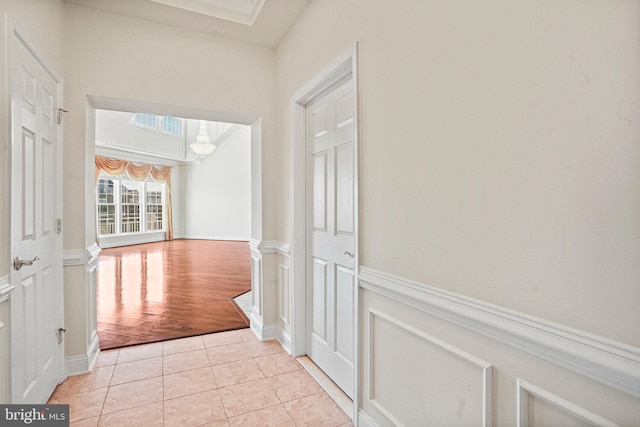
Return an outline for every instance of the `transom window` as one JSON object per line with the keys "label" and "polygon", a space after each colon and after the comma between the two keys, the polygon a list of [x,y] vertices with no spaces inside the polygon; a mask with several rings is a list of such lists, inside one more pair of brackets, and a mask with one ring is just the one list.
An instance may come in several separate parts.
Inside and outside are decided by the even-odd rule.
{"label": "transom window", "polygon": [[165,216],[165,184],[156,182],[138,181],[122,178],[106,178],[100,177],[96,186],[97,215],[97,229],[99,236],[111,236],[162,231],[165,230],[164,220]]}
{"label": "transom window", "polygon": [[136,113],[131,122],[136,125],[149,128],[172,135],[182,137],[184,134],[184,119],[168,116],[159,116],[154,114],[142,113]]}

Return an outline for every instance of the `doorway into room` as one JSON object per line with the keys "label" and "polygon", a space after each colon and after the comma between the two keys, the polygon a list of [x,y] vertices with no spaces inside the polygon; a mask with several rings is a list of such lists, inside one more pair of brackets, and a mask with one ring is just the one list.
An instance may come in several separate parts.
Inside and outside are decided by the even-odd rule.
{"label": "doorway into room", "polygon": [[[260,179],[251,162],[252,152],[259,150],[259,120],[225,114],[224,119],[233,121],[221,122],[219,114],[106,99],[92,99],[95,107],[95,156],[129,163],[119,175],[105,168],[96,168],[96,235],[102,251],[97,277],[97,329],[103,349],[249,327],[249,318],[234,298],[244,295],[244,302],[251,293],[250,259],[248,241],[260,235],[252,225],[260,213],[252,199],[252,191]],[[205,142],[214,146],[213,151],[205,154],[193,152],[192,144]],[[161,175],[165,167],[171,169],[170,181],[156,180],[154,175]],[[148,177],[137,177],[140,167],[151,170]],[[167,133],[162,123],[171,123]]]}

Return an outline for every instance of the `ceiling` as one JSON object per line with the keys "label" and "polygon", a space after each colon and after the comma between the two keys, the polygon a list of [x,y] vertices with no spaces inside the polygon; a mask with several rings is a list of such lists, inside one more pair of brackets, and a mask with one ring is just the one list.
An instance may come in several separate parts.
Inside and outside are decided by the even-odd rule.
{"label": "ceiling", "polygon": [[63,0],[67,3],[79,5],[110,12],[183,28],[203,33],[272,48],[277,46],[312,0],[107,0]]}

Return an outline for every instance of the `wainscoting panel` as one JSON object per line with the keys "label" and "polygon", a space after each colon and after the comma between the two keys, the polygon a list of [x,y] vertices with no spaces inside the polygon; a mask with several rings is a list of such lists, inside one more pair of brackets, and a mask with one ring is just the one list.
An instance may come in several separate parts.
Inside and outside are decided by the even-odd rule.
{"label": "wainscoting panel", "polygon": [[535,385],[518,378],[518,427],[554,426],[573,427],[593,426],[612,427],[617,427],[618,425],[598,415]]}
{"label": "wainscoting panel", "polygon": [[261,340],[277,339],[287,351],[291,351],[291,308],[290,304],[291,292],[290,246],[286,243],[278,241],[264,241],[250,240],[249,245],[251,250],[252,290],[253,308],[250,316],[251,328]]}
{"label": "wainscoting panel", "polygon": [[259,316],[262,316],[262,291],[261,287],[262,279],[262,260],[260,256],[256,256],[252,255],[251,260],[252,294],[252,298],[253,312]]}
{"label": "wainscoting panel", "polygon": [[93,343],[98,341],[97,336],[97,279],[98,261],[96,260],[87,266],[87,285],[88,285],[86,293],[87,297],[87,309],[88,313],[87,328],[87,342]]}
{"label": "wainscoting panel", "polygon": [[289,325],[290,321],[290,268],[283,264],[279,264],[278,291],[279,296],[278,301],[278,309],[279,317],[283,327]]}
{"label": "wainscoting panel", "polygon": [[361,266],[359,275],[360,297],[360,393],[358,420],[363,426],[504,425],[523,427],[552,426],[636,426],[640,417],[640,349],[521,313],[367,268]]}
{"label": "wainscoting panel", "polygon": [[419,330],[378,310],[369,308],[368,360],[370,385],[368,399],[391,424],[401,426],[432,425],[491,426],[492,368],[490,364]]}

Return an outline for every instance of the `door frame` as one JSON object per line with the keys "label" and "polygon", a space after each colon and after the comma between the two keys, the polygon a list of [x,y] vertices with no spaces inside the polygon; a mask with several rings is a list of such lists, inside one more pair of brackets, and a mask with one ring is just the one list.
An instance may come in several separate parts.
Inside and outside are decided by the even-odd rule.
{"label": "door frame", "polygon": [[291,122],[290,152],[291,240],[291,351],[294,356],[302,356],[306,354],[306,299],[307,257],[310,252],[307,225],[308,213],[306,188],[310,178],[307,164],[306,135],[306,105],[345,79],[351,77],[354,91],[354,202],[354,242],[355,248],[354,261],[354,378],[353,421],[356,423],[359,398],[359,362],[360,358],[359,333],[360,316],[359,311],[359,189],[359,131],[357,54],[358,46],[357,41],[353,46],[334,60],[327,68],[312,79],[293,95],[290,102]]}
{"label": "door frame", "polygon": [[[19,249],[13,224],[16,214],[14,210],[14,206],[18,196],[15,192],[15,186],[11,184],[17,179],[21,179],[17,174],[12,160],[14,145],[18,136],[18,131],[14,125],[16,114],[13,98],[14,91],[13,80],[13,66],[15,62],[15,47],[17,43],[22,43],[34,58],[52,78],[56,82],[57,95],[57,103],[54,107],[54,114],[63,107],[63,80],[23,27],[17,21],[14,16],[8,15],[8,28],[9,32],[7,45],[8,69],[8,86],[9,116],[7,125],[9,138],[7,155],[9,167],[8,176],[10,184],[10,216],[9,220],[10,260],[15,258]],[[53,201],[56,218],[63,220],[62,186],[63,174],[62,166],[63,162],[63,126],[61,122],[57,127],[57,148],[54,168],[56,176],[54,186],[56,190],[56,196]],[[55,304],[57,321],[58,325],[64,327],[63,247],[62,228],[58,234],[54,257],[59,261],[55,279],[59,287]],[[66,378],[65,367],[65,343],[58,346],[59,355],[58,384]],[[13,385],[13,377],[16,373],[14,362],[14,350],[10,342],[10,362],[11,382],[10,391],[11,401],[14,402],[15,392]],[[14,271],[11,265],[9,275],[11,279],[11,290],[18,286],[14,281]],[[8,329],[11,336],[15,331],[13,323],[9,320]]]}

